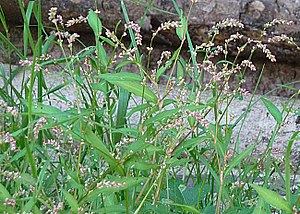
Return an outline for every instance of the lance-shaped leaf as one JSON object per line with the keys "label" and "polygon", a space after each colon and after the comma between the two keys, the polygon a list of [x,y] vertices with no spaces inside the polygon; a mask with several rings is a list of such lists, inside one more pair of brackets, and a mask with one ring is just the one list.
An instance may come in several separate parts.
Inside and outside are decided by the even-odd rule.
{"label": "lance-shaped leaf", "polygon": [[281,123],[282,121],[282,115],[278,108],[270,101],[264,98],[261,98],[261,99],[269,112],[273,117],[276,121],[277,123]]}
{"label": "lance-shaped leaf", "polygon": [[95,35],[98,35],[102,33],[102,24],[97,14],[92,10],[90,10],[88,16],[88,23],[94,32]]}
{"label": "lance-shaped leaf", "polygon": [[293,213],[293,211],[291,205],[280,195],[276,192],[272,191],[268,189],[254,184],[250,184],[250,186],[254,188],[261,197],[269,204],[276,208],[286,212],[287,213]]}
{"label": "lance-shaped leaf", "polygon": [[118,73],[112,73],[102,74],[98,76],[97,77],[105,80],[112,84],[124,89],[138,96],[142,97],[149,102],[157,103],[157,96],[146,86],[142,84],[142,79],[139,75],[127,72],[122,72]]}

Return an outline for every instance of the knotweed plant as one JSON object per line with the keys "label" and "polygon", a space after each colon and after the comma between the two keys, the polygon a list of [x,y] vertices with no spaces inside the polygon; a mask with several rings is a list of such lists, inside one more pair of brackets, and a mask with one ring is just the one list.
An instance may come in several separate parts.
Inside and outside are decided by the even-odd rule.
{"label": "knotweed plant", "polygon": [[[104,27],[97,14],[102,12],[90,10],[87,17],[80,16],[66,21],[54,6],[47,15],[53,25],[49,34],[45,32],[41,20],[41,5],[30,0],[26,12],[20,0],[19,4],[24,20],[24,52],[20,51],[1,33],[9,51],[16,53],[20,59],[15,71],[11,69],[8,77],[4,75],[0,93],[0,211],[4,213],[255,213],[278,211],[288,213],[296,213],[300,210],[299,185],[292,183],[292,174],[297,174],[290,168],[290,155],[293,142],[299,140],[298,131],[292,135],[286,150],[285,160],[281,161],[272,158],[273,144],[288,115],[295,112],[294,103],[299,91],[285,103],[281,112],[270,100],[260,98],[276,122],[272,136],[259,160],[251,155],[259,142],[255,142],[245,149],[241,149],[239,136],[249,112],[255,104],[254,96],[245,87],[247,72],[261,72],[252,60],[255,51],[262,51],[271,62],[276,62],[276,55],[269,50],[269,43],[284,42],[299,48],[293,39],[285,35],[275,35],[268,37],[267,30],[278,25],[292,23],[276,19],[263,27],[259,38],[249,38],[243,34],[244,25],[236,19],[226,19],[213,26],[205,43],[194,45],[187,29],[191,8],[197,1],[193,0],[187,16],[175,5],[180,21],[167,21],[153,31],[149,43],[143,40],[141,30],[142,22],[138,24],[128,19],[125,3],[121,0],[125,23],[119,23],[114,30]],[[153,51],[156,47],[155,39],[162,31],[175,32],[181,42],[175,51],[163,50],[157,62],[153,65]],[[90,26],[95,38],[94,46],[83,47],[79,52],[74,47],[80,40],[80,34],[68,31],[71,26],[85,22]],[[229,110],[231,102],[251,95],[249,105],[241,116],[230,115]],[[33,40],[28,13],[37,20],[38,41]],[[47,76],[48,70],[63,77],[63,83],[50,84]],[[221,44],[216,42],[216,37],[229,29],[233,33]],[[62,53],[63,58],[54,58],[49,52],[49,46],[56,46]],[[13,84],[15,76],[20,70],[24,73],[22,84],[19,88]],[[128,72],[128,66],[134,66],[138,72]],[[189,56],[182,52],[185,45],[189,48]],[[5,16],[1,13],[1,22],[5,29]],[[66,96],[66,91],[73,91],[74,97]],[[146,53],[141,52],[141,45],[146,45]],[[232,47],[236,47],[236,55],[232,57]],[[32,50],[34,56],[27,56],[28,49]],[[163,78],[167,79],[166,84],[158,82]],[[279,170],[284,166],[284,174]],[[64,104],[63,108],[58,107],[60,103]]]}

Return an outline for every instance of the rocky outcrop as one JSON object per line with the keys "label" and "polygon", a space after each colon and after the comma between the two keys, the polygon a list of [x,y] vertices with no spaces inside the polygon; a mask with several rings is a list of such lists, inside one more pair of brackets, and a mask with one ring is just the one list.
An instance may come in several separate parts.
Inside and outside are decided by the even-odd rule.
{"label": "rocky outcrop", "polygon": [[[259,37],[260,31],[265,23],[271,21],[275,18],[293,21],[293,25],[270,28],[269,33],[273,35],[284,33],[293,38],[298,45],[300,44],[300,1],[296,0],[194,0],[195,2],[190,12],[189,29],[194,44],[200,44],[206,41],[208,32],[215,23],[226,18],[233,18],[238,20],[245,24],[245,27],[242,31],[243,34],[253,38]],[[120,0],[52,0],[42,1],[43,19],[45,26],[52,26],[48,19],[48,10],[53,6],[58,7],[58,13],[63,15],[64,20],[68,20],[80,16],[78,15],[86,16],[90,8],[97,9],[100,11],[99,15],[105,27],[113,29],[118,22],[124,19],[122,10]],[[130,20],[140,22],[147,7],[150,8],[145,17],[142,28],[145,40],[149,39],[150,32],[158,28],[161,23],[170,20],[178,20],[178,16],[172,0],[156,0],[152,1],[146,0],[136,1],[128,0],[124,0]],[[280,79],[272,79],[273,85],[277,82],[283,83],[287,80],[295,81],[300,79],[300,51],[296,49],[287,43],[273,43],[268,46],[276,55],[277,60],[280,64],[278,67],[267,63],[266,72],[270,72],[279,71],[275,74],[271,72],[268,78],[272,76]],[[18,4],[18,0],[0,0],[1,7],[3,8],[7,20],[12,25],[22,25],[22,20]],[[158,37],[156,42],[169,47],[173,46],[176,47],[180,42],[175,33],[163,32]],[[177,0],[178,7],[187,15],[192,4],[192,0]],[[89,33],[90,29],[87,24],[81,24],[70,29],[74,31],[80,31],[84,33]],[[216,40],[221,42],[227,36],[225,31],[222,36],[216,37]],[[257,53],[256,57],[262,65],[267,62],[259,59],[265,57]],[[25,7],[30,0],[23,0]],[[149,2],[154,2],[150,6]]]}

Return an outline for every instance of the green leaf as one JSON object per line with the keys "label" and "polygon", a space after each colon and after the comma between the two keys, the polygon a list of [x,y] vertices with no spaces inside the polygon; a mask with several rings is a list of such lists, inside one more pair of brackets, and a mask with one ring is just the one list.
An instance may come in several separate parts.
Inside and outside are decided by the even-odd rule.
{"label": "green leaf", "polygon": [[90,10],[88,16],[88,23],[92,29],[95,35],[95,36],[99,37],[97,36],[102,33],[102,24],[97,14],[92,10]]}
{"label": "green leaf", "polygon": [[179,79],[184,77],[184,70],[183,66],[180,61],[177,63],[177,78]]}
{"label": "green leaf", "polygon": [[258,201],[258,203],[254,210],[253,210],[252,214],[267,214],[271,213],[270,208],[269,206],[266,206],[266,203],[262,198],[261,196]]}
{"label": "green leaf", "polygon": [[46,54],[48,51],[50,47],[53,43],[56,37],[55,34],[50,34],[47,39],[43,46],[42,53],[42,54]]}
{"label": "green leaf", "polygon": [[182,108],[173,109],[169,110],[165,110],[165,111],[159,113],[153,117],[151,117],[145,121],[144,125],[146,125],[146,126],[170,117],[177,113],[181,110],[188,110],[192,111],[199,110],[204,108],[204,105],[196,105],[198,106],[193,105],[189,105]]}
{"label": "green leaf", "polygon": [[248,148],[240,154],[238,156],[234,157],[232,161],[231,161],[229,165],[226,169],[224,174],[225,178],[229,172],[230,173],[232,169],[236,166],[251,152],[255,146],[255,144],[254,144]]}
{"label": "green leaf", "polygon": [[123,61],[116,66],[116,70],[117,70],[131,63],[132,63],[132,61],[126,60],[124,61]]}
{"label": "green leaf", "polygon": [[106,52],[103,46],[103,43],[98,42],[97,44],[98,48],[97,46],[98,53],[98,57],[103,65],[106,66],[108,65],[107,56]]}
{"label": "green leaf", "polygon": [[165,66],[160,67],[157,72],[155,78],[156,81],[158,81],[160,76],[171,66],[176,59],[178,55],[180,50],[182,49],[178,48],[173,54],[171,58],[171,59],[166,62]]}
{"label": "green leaf", "polygon": [[23,173],[15,180],[17,181],[24,185],[30,187],[28,186],[33,185],[33,187],[36,183],[36,179],[31,176],[31,175],[27,173]]}
{"label": "green leaf", "polygon": [[[119,129],[124,127],[126,123],[126,114],[127,112],[130,95],[127,91],[121,88],[119,94],[118,105],[116,121],[115,126],[116,129]],[[115,132],[113,135],[113,143],[116,143],[120,141],[122,136],[123,135],[119,132]]]}
{"label": "green leaf", "polygon": [[97,198],[99,198],[99,195],[102,194],[109,194],[123,190],[133,187],[137,185],[141,185],[142,182],[146,180],[146,178],[140,177],[126,177],[122,178],[118,178],[110,179],[108,180],[113,181],[120,184],[124,184],[117,187],[107,187],[103,186],[102,188],[95,188],[94,190],[90,191],[88,195],[82,200],[80,201],[80,205],[84,204],[84,203],[92,201]]}
{"label": "green leaf", "polygon": [[190,213],[197,214],[201,214],[201,212],[199,210],[192,206],[188,205],[175,203],[171,203],[171,205],[177,206],[182,208],[182,210],[187,212]]}
{"label": "green leaf", "polygon": [[10,194],[4,186],[4,185],[0,183],[0,199],[3,200],[6,198],[12,198]]}
{"label": "green leaf", "polygon": [[141,104],[135,107],[133,107],[127,115],[129,117],[133,115],[134,113],[143,111],[144,110],[145,110],[151,106],[150,104],[146,103],[142,104]]}
{"label": "green leaf", "polygon": [[71,208],[71,211],[75,213],[79,212],[78,211],[79,205],[76,199],[68,192],[64,189],[62,189],[62,192],[64,196]]}
{"label": "green leaf", "polygon": [[269,112],[273,117],[277,123],[281,123],[282,121],[282,115],[281,113],[275,105],[270,101],[264,98],[261,98],[261,99]]}
{"label": "green leaf", "polygon": [[288,142],[288,145],[286,149],[285,160],[285,181],[286,193],[286,197],[287,201],[290,201],[291,197],[290,182],[290,159],[291,151],[293,143],[297,140],[297,137],[300,132],[300,131],[298,131],[294,133],[291,138]]}
{"label": "green leaf", "polygon": [[223,214],[252,214],[254,209],[254,207],[249,207],[245,208],[239,207],[230,207],[230,208],[223,212]]}
{"label": "green leaf", "polygon": [[140,81],[141,83],[142,79],[141,76],[137,74],[128,72],[121,72],[117,73],[113,73],[101,74],[97,76],[94,77],[99,78],[105,79],[105,80],[110,82],[111,81]]}
{"label": "green leaf", "polygon": [[31,198],[25,205],[22,209],[22,212],[27,213],[29,213],[32,209],[34,206],[36,202],[37,201],[33,198]]}
{"label": "green leaf", "polygon": [[104,81],[102,81],[99,83],[92,83],[91,85],[93,90],[96,90],[101,91],[105,93],[107,93],[108,89],[107,88],[107,82],[103,80]]}
{"label": "green leaf", "polygon": [[254,188],[261,197],[269,204],[276,208],[284,211],[288,213],[293,213],[293,211],[291,205],[280,195],[276,192],[272,191],[268,189],[254,184],[250,184],[250,186]]}
{"label": "green leaf", "polygon": [[178,148],[174,153],[175,158],[178,155],[182,154],[182,152],[186,150],[186,151],[190,151],[195,147],[202,143],[204,143],[204,142],[209,140],[208,136],[202,136],[198,137],[186,140],[182,143],[180,147],[178,147]]}
{"label": "green leaf", "polygon": [[18,56],[19,57],[22,59],[23,59],[27,58],[23,55],[22,54],[17,47],[13,45],[14,44],[9,41],[11,40],[9,40],[4,36],[6,35],[3,35],[0,31],[0,40],[4,42],[5,42],[5,44],[15,52]]}
{"label": "green leaf", "polygon": [[183,39],[185,34],[186,34],[187,30],[187,21],[186,17],[182,16],[181,17],[181,25],[182,25],[181,27],[177,27],[176,29],[176,33],[180,40],[182,40]]}
{"label": "green leaf", "polygon": [[100,153],[104,160],[108,162],[113,170],[117,171],[120,175],[124,175],[124,170],[122,166],[119,163],[111,154],[104,144],[94,133],[88,125],[87,124],[85,128],[82,129],[84,130],[83,132],[85,141],[96,149],[97,149],[99,153]]}
{"label": "green leaf", "polygon": [[114,205],[112,206],[106,206],[103,208],[102,208],[99,209],[98,207],[97,212],[100,213],[126,213],[126,207],[123,205]]}
{"label": "green leaf", "polygon": [[[32,113],[33,115],[38,114],[45,116],[48,115],[53,114],[57,114],[62,113],[62,111],[55,107],[49,105],[41,104],[43,103],[38,103],[37,106],[32,108]],[[27,106],[28,106],[28,103],[26,102],[23,103]]]}
{"label": "green leaf", "polygon": [[145,126],[150,125],[156,122],[159,122],[164,119],[168,118],[177,113],[180,109],[173,109],[169,110],[166,110],[162,112],[159,113],[153,117],[151,117],[144,122],[144,124]]}
{"label": "green leaf", "polygon": [[142,80],[140,76],[139,75],[127,72],[122,72],[118,73],[112,73],[102,74],[96,77],[102,78],[112,84],[124,89],[136,95],[136,96],[140,96],[144,98],[149,102],[157,103],[157,97],[149,88],[144,85],[142,85]]}
{"label": "green leaf", "polygon": [[145,170],[156,169],[157,167],[157,165],[155,164],[149,163],[136,158],[133,158],[126,162],[126,165],[125,163],[126,168],[131,169]]}
{"label": "green leaf", "polygon": [[116,46],[113,41],[108,38],[101,36],[98,37],[108,44],[113,47],[117,47]]}

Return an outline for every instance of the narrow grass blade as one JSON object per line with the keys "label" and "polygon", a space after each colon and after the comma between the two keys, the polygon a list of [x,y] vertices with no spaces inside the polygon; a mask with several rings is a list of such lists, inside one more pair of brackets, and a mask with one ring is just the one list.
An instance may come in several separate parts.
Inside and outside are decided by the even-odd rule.
{"label": "narrow grass blade", "polygon": [[8,33],[8,27],[6,21],[4,12],[1,5],[0,6],[0,20],[5,31],[6,32]]}
{"label": "narrow grass blade", "polygon": [[48,51],[51,45],[51,43],[52,45],[56,37],[54,34],[53,34],[49,35],[49,36],[43,46],[42,50],[42,54],[46,54]]}
{"label": "narrow grass blade", "polygon": [[296,139],[297,141],[297,137],[300,132],[300,131],[298,131],[294,133],[291,138],[288,142],[288,145],[286,149],[285,160],[285,179],[286,197],[287,201],[290,201],[291,199],[290,181],[290,158],[292,146],[295,141]]}
{"label": "narrow grass blade", "polygon": [[[137,49],[136,50],[135,53],[138,61],[140,61],[140,57],[141,58],[139,53],[137,44],[134,32],[133,31],[130,27],[129,30],[128,28],[129,32],[129,33],[133,47]],[[125,20],[128,25],[130,21],[130,20],[127,12],[125,4],[123,0],[121,0],[121,6]]]}
{"label": "narrow grass blade", "polygon": [[[119,94],[118,106],[116,122],[116,129],[123,128],[126,123],[126,115],[128,107],[128,103],[130,95],[131,94],[127,91],[121,88]],[[120,141],[122,136],[122,134],[120,133],[114,133],[113,136],[113,142],[116,143]]]}
{"label": "narrow grass blade", "polygon": [[210,163],[201,155],[199,155],[199,158],[200,160],[203,164],[209,171],[215,180],[218,186],[220,186],[220,180],[218,175],[214,169],[212,168]]}
{"label": "narrow grass blade", "polygon": [[[18,0],[20,10],[21,10],[22,17],[24,22],[24,38],[28,38],[31,49],[33,50],[35,49],[34,42],[30,29],[29,25],[29,21],[28,20],[23,6],[23,2],[20,0]],[[33,4],[34,2],[35,1],[30,1],[31,3],[29,4]],[[26,56],[26,53],[23,54]]]}
{"label": "narrow grass blade", "polygon": [[[27,28],[26,25],[24,25],[23,34],[24,48],[23,46],[24,50],[24,55],[27,55],[28,47],[29,32],[30,33]],[[31,16],[33,9],[33,7],[35,3],[34,1],[30,1],[28,4],[26,11],[26,20],[23,21],[27,21],[25,22],[30,23]]]}
{"label": "narrow grass blade", "polygon": [[5,42],[17,55],[19,58],[24,59],[25,59],[25,56],[19,51],[17,47],[6,38],[5,35],[3,35],[0,31],[0,40]]}
{"label": "narrow grass blade", "polygon": [[224,173],[225,178],[229,173],[230,173],[232,169],[240,163],[254,148],[255,146],[255,144],[251,146],[244,151],[242,153],[235,157],[233,159],[230,163],[228,167],[226,169]]}

